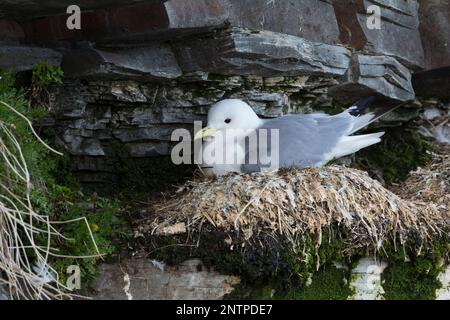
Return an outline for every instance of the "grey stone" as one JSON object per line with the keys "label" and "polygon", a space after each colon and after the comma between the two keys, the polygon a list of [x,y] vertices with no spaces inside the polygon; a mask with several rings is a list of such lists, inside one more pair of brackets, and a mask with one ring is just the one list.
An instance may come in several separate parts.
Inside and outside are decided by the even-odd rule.
{"label": "grey stone", "polygon": [[271,76],[284,75],[305,75],[316,74],[340,76],[344,75],[349,65],[350,57],[350,51],[343,47],[314,42],[294,36],[267,31],[253,32],[242,29],[235,28],[230,32],[224,32],[214,38],[197,40],[182,43],[176,46],[176,54],[183,72],[203,71],[223,74]]}
{"label": "grey stone", "polygon": [[75,131],[71,129],[67,129],[62,136],[62,140],[70,152],[74,155],[102,156],[106,155],[99,140],[94,138],[89,138],[81,136],[83,135],[78,135],[80,131]]}
{"label": "grey stone", "polygon": [[169,154],[169,144],[165,142],[139,142],[137,143],[133,142],[127,144],[127,148],[129,149],[129,153],[131,157],[137,157],[135,158],[146,157],[153,157],[165,155]]}
{"label": "grey stone", "polygon": [[209,106],[205,106],[199,105],[201,106],[184,107],[180,110],[181,109],[177,107],[173,107],[166,105],[161,110],[162,115],[161,122],[165,124],[187,124],[185,123],[191,124],[195,121],[205,121]]}
{"label": "grey stone", "polygon": [[74,164],[76,168],[76,170],[80,171],[87,172],[87,171],[95,173],[96,172],[108,172],[112,170],[112,167],[109,165],[108,160],[106,157],[84,156],[84,157],[77,160]]}
{"label": "grey stone", "polygon": [[65,54],[62,64],[66,77],[74,78],[87,77],[104,77],[108,78],[127,77],[146,77],[156,79],[171,79],[181,76],[181,71],[171,50],[167,45],[159,44],[149,44],[144,47],[136,48],[112,49],[105,49],[101,50],[92,48],[87,48],[70,51]]}
{"label": "grey stone", "polygon": [[163,262],[141,258],[138,258],[115,264],[104,264],[100,266],[99,275],[91,286],[92,296],[95,299],[119,300],[123,299],[146,300],[175,300],[179,299],[198,300],[214,300],[223,298],[225,295],[233,291],[235,286],[240,282],[239,278],[233,276],[223,275],[212,270],[206,270],[199,260],[188,260],[176,266],[164,266]]}
{"label": "grey stone", "polygon": [[14,68],[12,69],[17,72],[27,70],[31,70],[36,63],[44,61],[53,66],[58,66],[61,64],[62,54],[52,49],[39,47],[19,45],[9,45],[0,43],[0,69]]}
{"label": "grey stone", "polygon": [[386,56],[370,56],[362,54],[357,54],[353,57],[352,66],[348,74],[348,79],[347,83],[330,88],[329,94],[336,98],[347,101],[356,100],[360,97],[366,95],[379,95],[393,100],[404,101],[414,100],[415,94],[411,81],[411,74],[410,70],[397,61],[395,58]]}
{"label": "grey stone", "polygon": [[168,0],[164,2],[165,11],[169,20],[168,29],[190,29],[212,27],[218,27],[222,26],[227,22],[228,14],[221,4],[219,0]]}
{"label": "grey stone", "polygon": [[289,109],[289,100],[287,96],[283,94],[270,92],[252,91],[246,94],[244,93],[237,94],[236,96],[232,95],[230,96],[233,97],[243,99],[248,102],[257,114],[264,117],[277,117],[283,115],[285,110]]}
{"label": "grey stone", "polygon": [[144,127],[150,125],[161,123],[161,116],[159,112],[154,112],[156,111],[152,108],[147,108],[144,107],[140,108],[134,108],[131,112],[130,114],[131,118],[131,123],[132,125],[136,125],[140,127]]}
{"label": "grey stone", "polygon": [[117,100],[127,102],[147,102],[147,98],[140,89],[139,84],[131,82],[130,82],[125,85],[121,84],[111,86],[111,93]]}
{"label": "grey stone", "polygon": [[170,141],[172,131],[178,127],[169,127],[153,126],[155,127],[141,128],[124,128],[118,129],[113,131],[113,136],[120,140],[120,141],[125,143],[132,142],[150,140],[155,140]]}
{"label": "grey stone", "polygon": [[339,30],[332,4],[327,1],[313,0],[292,1],[274,0],[224,0],[221,1],[228,12],[228,19],[231,26],[246,28],[256,30],[263,30],[277,32],[301,37],[310,40],[330,44],[336,44],[339,40]]}

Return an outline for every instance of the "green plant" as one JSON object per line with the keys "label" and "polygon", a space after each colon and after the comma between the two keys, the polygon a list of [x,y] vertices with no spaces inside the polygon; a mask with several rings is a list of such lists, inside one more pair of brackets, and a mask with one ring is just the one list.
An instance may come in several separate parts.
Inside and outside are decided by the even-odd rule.
{"label": "green plant", "polygon": [[55,67],[46,62],[40,62],[33,66],[32,71],[32,84],[35,86],[43,87],[47,86],[52,83],[62,83],[63,72],[60,67]]}
{"label": "green plant", "polygon": [[[24,184],[14,178],[14,171],[0,160],[0,180],[8,189],[0,189],[0,203],[9,190],[17,194],[25,194],[29,201],[35,216],[45,225],[44,217],[48,217],[49,221],[65,221],[70,223],[52,225],[51,229],[53,234],[65,235],[64,237],[50,236],[44,232],[37,233],[34,238],[34,246],[56,248],[45,262],[59,273],[59,284],[64,284],[68,265],[76,264],[80,266],[82,279],[82,283],[86,284],[94,275],[100,258],[98,251],[105,257],[115,251],[111,240],[118,229],[119,220],[117,216],[118,205],[116,201],[97,197],[87,197],[81,193],[77,184],[68,169],[68,157],[56,155],[34,136],[31,124],[22,114],[31,119],[36,118],[36,109],[28,110],[25,90],[15,89],[13,73],[9,71],[2,71],[0,76],[0,123],[7,124],[5,134],[13,132],[28,173],[29,177],[29,183]],[[31,263],[38,258],[37,254],[28,249],[27,254]],[[16,200],[8,204],[23,210]],[[39,110],[39,116],[45,116],[46,112]],[[24,232],[20,230],[15,231],[19,236]],[[11,151],[15,145],[8,145]],[[0,142],[6,136],[0,136]]]}
{"label": "green plant", "polygon": [[33,66],[32,71],[32,75],[31,88],[29,98],[29,109],[32,110],[40,109],[49,110],[51,109],[50,102],[50,95],[47,89],[48,86],[55,83],[57,84],[62,82],[63,72],[60,67],[55,67],[46,62],[40,62]]}

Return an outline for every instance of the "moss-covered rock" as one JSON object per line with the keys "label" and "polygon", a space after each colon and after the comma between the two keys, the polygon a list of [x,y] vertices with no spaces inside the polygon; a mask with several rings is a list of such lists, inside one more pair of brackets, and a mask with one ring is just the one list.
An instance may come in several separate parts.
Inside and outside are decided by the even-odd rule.
{"label": "moss-covered rock", "polygon": [[427,163],[431,158],[429,151],[433,149],[432,145],[414,129],[406,125],[401,127],[388,128],[380,143],[365,149],[359,151],[356,155],[355,167],[368,171],[371,176],[382,181],[388,186],[405,180],[410,172]]}
{"label": "moss-covered rock", "polygon": [[444,271],[444,267],[448,262],[450,247],[448,235],[440,239],[436,239],[434,243],[427,246],[418,255],[414,252],[401,250],[395,251],[391,249],[389,253],[389,262],[388,267],[382,274],[383,287],[385,291],[384,297],[389,300],[432,300],[436,298],[436,290],[440,288],[441,284],[438,278],[439,274]]}

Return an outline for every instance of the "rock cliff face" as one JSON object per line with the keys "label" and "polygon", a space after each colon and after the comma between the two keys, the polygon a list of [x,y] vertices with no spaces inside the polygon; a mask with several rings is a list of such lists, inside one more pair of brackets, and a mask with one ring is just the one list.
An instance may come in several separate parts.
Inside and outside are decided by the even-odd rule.
{"label": "rock cliff face", "polygon": [[[17,71],[27,70],[39,60],[46,60],[55,65],[62,65],[65,72],[65,82],[60,86],[52,88],[52,106],[55,115],[44,124],[55,128],[59,140],[77,160],[75,169],[85,184],[102,186],[114,179],[117,169],[114,164],[118,157],[134,159],[166,156],[170,154],[170,134],[175,127],[191,128],[193,120],[204,120],[209,106],[217,100],[228,97],[244,98],[262,116],[271,117],[291,112],[329,111],[368,94],[375,95],[388,102],[397,103],[414,100],[416,92],[426,96],[431,91],[448,100],[450,57],[448,42],[450,38],[450,6],[448,1],[386,0],[305,0],[298,1],[276,0],[180,0],[124,1],[120,0],[76,1],[81,7],[81,30],[69,30],[66,26],[66,7],[75,1],[39,1],[27,0],[9,0],[0,7],[0,69],[14,65]],[[368,11],[374,5],[380,9],[381,29],[370,29],[368,25]]]}

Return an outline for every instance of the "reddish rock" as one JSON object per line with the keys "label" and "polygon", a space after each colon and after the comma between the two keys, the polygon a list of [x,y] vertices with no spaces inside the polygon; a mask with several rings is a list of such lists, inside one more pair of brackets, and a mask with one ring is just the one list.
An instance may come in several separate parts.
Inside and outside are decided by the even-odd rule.
{"label": "reddish rock", "polygon": [[344,1],[333,1],[334,8],[340,32],[339,39],[341,43],[349,45],[354,48],[358,50],[362,50],[366,45],[368,41],[363,29],[360,24],[357,18],[357,13],[362,13],[365,11],[364,0],[348,0]]}
{"label": "reddish rock", "polygon": [[91,11],[81,12],[81,30],[69,30],[66,26],[66,21],[69,15],[62,15],[39,18],[28,21],[23,24],[27,40],[40,42],[43,41],[52,41],[73,39],[74,40],[97,40],[113,38],[138,33],[167,28],[169,24],[163,5],[160,3],[148,3],[125,7],[115,7]]}
{"label": "reddish rock", "polygon": [[141,42],[175,35],[178,31],[184,35],[183,31],[190,33],[207,30],[224,25],[227,15],[223,8],[217,0],[171,0],[164,2],[156,2],[144,3],[131,6],[112,7],[90,11],[81,12],[81,30],[69,30],[66,26],[67,14],[33,19],[23,23],[27,40],[41,42],[64,40],[86,40],[108,42],[108,41]]}
{"label": "reddish rock", "polygon": [[19,41],[23,39],[24,37],[24,33],[20,25],[16,22],[12,20],[0,20],[0,41],[6,41],[4,40],[13,41]]}
{"label": "reddish rock", "polygon": [[76,4],[83,10],[90,10],[107,7],[122,5],[130,5],[142,2],[162,2],[165,0],[84,0],[6,0],[2,0],[0,10],[0,18],[14,18],[27,19],[46,16],[57,15],[65,13],[68,6]]}
{"label": "reddish rock", "polygon": [[[417,0],[404,1],[394,0],[334,0],[333,3],[335,10],[340,31],[340,41],[357,49],[371,54],[393,56],[409,67],[414,69],[418,69],[424,66],[424,55],[419,32],[419,26],[418,5]],[[367,26],[367,8],[372,5],[376,5],[380,7],[381,11],[381,29],[370,30]]]}

